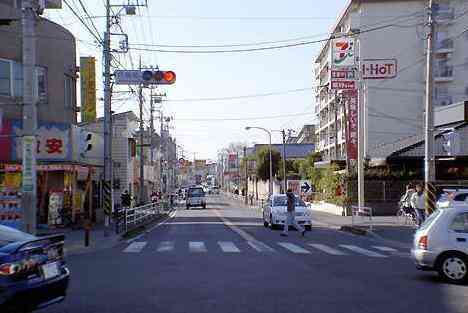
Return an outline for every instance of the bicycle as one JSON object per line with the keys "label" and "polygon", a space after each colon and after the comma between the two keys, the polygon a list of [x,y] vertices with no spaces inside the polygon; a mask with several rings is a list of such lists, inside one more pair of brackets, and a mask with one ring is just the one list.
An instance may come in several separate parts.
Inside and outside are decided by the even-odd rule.
{"label": "bicycle", "polygon": [[397,219],[399,224],[403,225],[417,225],[417,221],[416,214],[413,208],[407,207],[401,202],[399,204],[399,208],[396,214]]}

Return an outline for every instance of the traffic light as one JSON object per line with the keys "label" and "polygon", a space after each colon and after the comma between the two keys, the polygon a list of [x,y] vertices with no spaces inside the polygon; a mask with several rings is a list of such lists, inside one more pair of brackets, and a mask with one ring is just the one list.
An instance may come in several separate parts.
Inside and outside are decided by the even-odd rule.
{"label": "traffic light", "polygon": [[175,72],[171,71],[163,71],[157,70],[155,71],[147,70],[142,72],[142,79],[144,83],[156,85],[167,85],[174,84],[176,80],[176,76]]}

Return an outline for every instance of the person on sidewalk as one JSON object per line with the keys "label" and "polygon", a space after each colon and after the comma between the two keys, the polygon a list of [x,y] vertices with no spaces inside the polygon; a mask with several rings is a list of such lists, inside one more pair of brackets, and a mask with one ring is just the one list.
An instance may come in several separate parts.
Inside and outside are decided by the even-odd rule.
{"label": "person on sidewalk", "polygon": [[123,194],[121,196],[121,203],[122,207],[127,208],[129,208],[131,205],[131,196],[128,191],[129,190],[125,190]]}
{"label": "person on sidewalk", "polygon": [[288,229],[290,225],[292,225],[297,229],[295,230],[300,231],[302,236],[304,237],[305,233],[305,229],[298,224],[295,218],[295,214],[296,196],[292,191],[291,189],[288,189],[286,194],[287,206],[286,218],[283,231],[280,236],[288,236]]}
{"label": "person on sidewalk", "polygon": [[418,227],[420,227],[423,222],[424,222],[425,218],[425,199],[422,185],[417,183],[416,188],[416,192],[413,193],[410,200],[411,206],[415,211],[417,220]]}
{"label": "person on sidewalk", "polygon": [[412,196],[415,192],[415,188],[414,187],[411,183],[406,186],[406,190],[405,194],[401,197],[400,201],[400,205],[406,213],[413,213],[414,211],[413,207],[412,209],[411,200]]}

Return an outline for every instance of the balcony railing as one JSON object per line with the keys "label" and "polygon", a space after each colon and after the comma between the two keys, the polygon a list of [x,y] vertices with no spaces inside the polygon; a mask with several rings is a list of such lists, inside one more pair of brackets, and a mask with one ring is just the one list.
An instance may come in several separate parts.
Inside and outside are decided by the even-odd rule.
{"label": "balcony railing", "polygon": [[438,50],[444,50],[453,49],[454,43],[455,42],[451,39],[447,38],[436,42],[435,49]]}
{"label": "balcony railing", "polygon": [[434,16],[437,22],[448,21],[450,21],[454,19],[455,17],[455,12],[454,8],[446,7],[437,7],[437,5],[434,11]]}
{"label": "balcony railing", "polygon": [[453,78],[453,66],[439,66],[434,69],[434,78],[437,79],[437,78],[444,79],[448,79]]}

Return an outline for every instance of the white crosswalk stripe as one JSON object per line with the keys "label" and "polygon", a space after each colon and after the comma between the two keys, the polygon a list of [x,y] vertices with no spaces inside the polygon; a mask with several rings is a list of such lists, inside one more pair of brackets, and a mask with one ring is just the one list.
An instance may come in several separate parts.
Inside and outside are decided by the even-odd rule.
{"label": "white crosswalk stripe", "polygon": [[347,255],[347,254],[342,251],[338,250],[323,244],[314,244],[310,243],[309,245],[313,247],[314,248],[326,253],[333,255],[342,255],[340,256]]}
{"label": "white crosswalk stripe", "polygon": [[147,242],[133,242],[122,251],[125,253],[138,253],[142,251],[143,249],[147,244]]}
{"label": "white crosswalk stripe", "polygon": [[275,250],[271,247],[261,242],[257,241],[247,241],[247,244],[255,250],[259,252],[275,252]]}
{"label": "white crosswalk stripe", "polygon": [[190,241],[189,244],[189,248],[190,252],[198,253],[207,252],[206,246],[205,246],[204,242],[196,241]]}
{"label": "white crosswalk stripe", "polygon": [[233,242],[219,241],[218,244],[222,250],[223,252],[230,253],[239,253],[240,251]]}
{"label": "white crosswalk stripe", "polygon": [[310,254],[310,251],[307,250],[297,245],[291,243],[285,242],[278,242],[278,246],[279,245],[290,251],[294,253],[301,254]]}
{"label": "white crosswalk stripe", "polygon": [[399,251],[395,249],[390,247],[382,246],[373,246],[373,248],[374,248],[381,251],[386,252],[396,252]]}
{"label": "white crosswalk stripe", "polygon": [[168,252],[174,250],[175,244],[173,241],[162,241],[164,242],[160,242],[157,249],[158,252]]}
{"label": "white crosswalk stripe", "polygon": [[358,253],[371,257],[376,257],[385,258],[388,257],[384,255],[373,251],[362,248],[357,246],[351,245],[339,245],[342,247],[350,250],[354,252]]}

